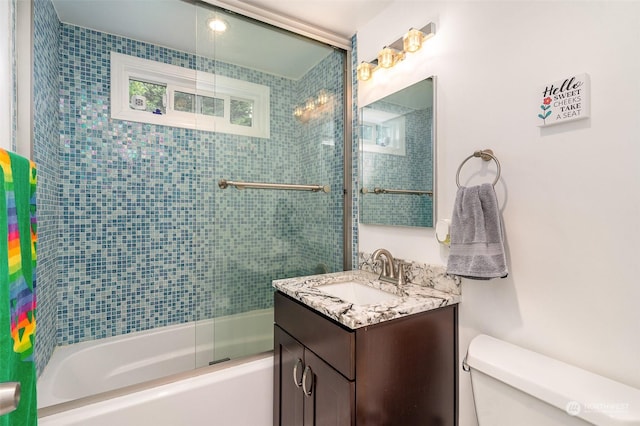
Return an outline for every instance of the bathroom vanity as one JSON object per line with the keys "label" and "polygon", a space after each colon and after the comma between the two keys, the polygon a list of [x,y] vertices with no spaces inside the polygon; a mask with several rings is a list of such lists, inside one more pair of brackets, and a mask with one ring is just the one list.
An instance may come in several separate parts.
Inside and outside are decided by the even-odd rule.
{"label": "bathroom vanity", "polygon": [[[364,271],[349,271],[338,273],[274,281],[275,293],[274,375],[274,425],[403,425],[457,425],[457,305],[460,296],[418,284],[405,284],[401,288],[379,281],[376,274]],[[354,295],[334,296],[322,290],[337,283],[361,284],[391,295],[365,305],[349,300]]]}

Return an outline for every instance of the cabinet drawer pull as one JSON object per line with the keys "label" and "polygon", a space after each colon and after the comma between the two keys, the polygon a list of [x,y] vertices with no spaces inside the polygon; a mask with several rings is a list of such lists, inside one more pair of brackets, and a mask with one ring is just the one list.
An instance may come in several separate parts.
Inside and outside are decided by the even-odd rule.
{"label": "cabinet drawer pull", "polygon": [[[314,381],[314,375],[312,370],[310,366],[306,365],[303,375],[302,382],[302,389],[305,395],[307,396],[311,396],[313,391]],[[308,388],[307,386],[307,381],[309,384]]]}
{"label": "cabinet drawer pull", "polygon": [[299,372],[303,365],[303,363],[302,359],[298,358],[295,363],[294,365],[293,372],[293,377],[294,383],[298,388],[302,386],[303,381],[303,377],[298,378]]}

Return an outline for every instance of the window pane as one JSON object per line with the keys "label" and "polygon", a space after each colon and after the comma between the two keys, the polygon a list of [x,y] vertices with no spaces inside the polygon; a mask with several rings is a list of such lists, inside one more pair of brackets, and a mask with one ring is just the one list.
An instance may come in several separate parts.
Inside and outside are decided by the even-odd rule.
{"label": "window pane", "polygon": [[383,146],[389,146],[391,142],[391,137],[392,135],[390,127],[382,125],[378,125],[376,128],[376,145]]}
{"label": "window pane", "polygon": [[198,99],[200,103],[200,114],[207,115],[219,117],[224,117],[224,99],[202,96],[198,95]]}
{"label": "window pane", "polygon": [[164,104],[164,99],[166,91],[166,85],[152,83],[130,79],[129,82],[129,89],[130,109],[143,110],[159,114],[166,114],[166,108]]}
{"label": "window pane", "polygon": [[230,102],[230,120],[231,124],[240,125],[250,127],[252,126],[253,106],[253,101],[248,100],[236,99],[232,98]]}
{"label": "window pane", "polygon": [[195,95],[188,93],[176,91],[174,93],[174,111],[191,112],[195,112]]}
{"label": "window pane", "polygon": [[362,139],[366,141],[371,141],[373,138],[374,130],[374,126],[367,123],[364,123],[363,127],[362,128]]}

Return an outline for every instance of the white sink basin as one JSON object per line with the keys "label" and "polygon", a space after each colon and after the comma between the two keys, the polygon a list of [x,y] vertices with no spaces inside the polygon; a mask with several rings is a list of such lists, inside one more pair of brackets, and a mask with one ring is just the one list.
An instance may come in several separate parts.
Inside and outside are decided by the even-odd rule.
{"label": "white sink basin", "polygon": [[343,282],[318,286],[317,289],[329,295],[337,297],[343,300],[354,304],[363,305],[376,304],[392,300],[398,298],[399,296],[382,290],[371,287],[355,281],[350,281],[346,282]]}

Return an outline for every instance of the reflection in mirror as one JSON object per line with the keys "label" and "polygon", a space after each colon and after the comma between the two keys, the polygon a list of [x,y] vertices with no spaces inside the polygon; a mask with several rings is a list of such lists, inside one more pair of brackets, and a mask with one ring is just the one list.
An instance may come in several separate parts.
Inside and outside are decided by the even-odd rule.
{"label": "reflection in mirror", "polygon": [[361,127],[360,142],[361,168],[360,223],[367,224],[419,227],[433,227],[434,219],[434,155],[435,151],[433,109],[434,101],[433,78],[428,78],[362,108],[360,112]]}

